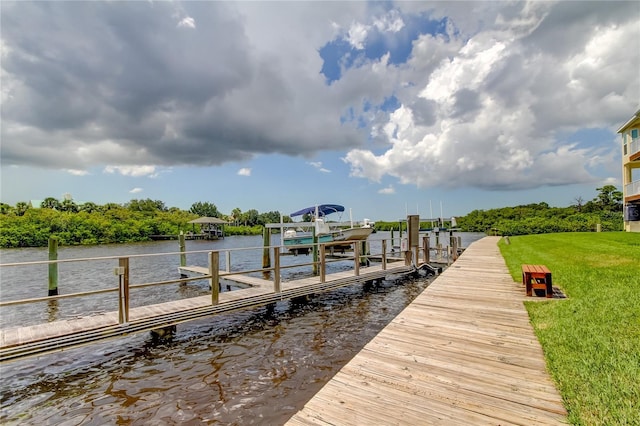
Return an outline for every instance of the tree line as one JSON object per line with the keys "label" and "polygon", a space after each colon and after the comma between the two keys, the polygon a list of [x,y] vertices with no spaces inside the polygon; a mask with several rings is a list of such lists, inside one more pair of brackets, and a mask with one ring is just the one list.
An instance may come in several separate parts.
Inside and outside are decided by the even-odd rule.
{"label": "tree line", "polygon": [[[0,248],[47,246],[50,235],[58,236],[61,245],[85,245],[149,241],[153,235],[176,235],[180,232],[198,231],[197,227],[187,222],[200,217],[205,216],[219,218],[228,222],[225,228],[226,235],[259,235],[265,223],[280,222],[280,212],[274,211],[261,213],[254,209],[242,212],[238,207],[228,215],[221,214],[215,204],[208,202],[195,202],[187,212],[174,206],[169,208],[161,200],[135,199],[123,204],[111,203],[101,205],[91,202],[77,204],[72,200],[66,199],[61,201],[49,196],[38,207],[26,202],[20,202],[13,206],[0,202]],[[290,221],[290,217],[285,217],[284,221]]]}
{"label": "tree line", "polygon": [[572,205],[565,207],[551,207],[545,202],[487,210],[475,210],[463,217],[456,219],[460,228],[471,232],[483,232],[500,235],[520,235],[561,232],[587,232],[596,230],[598,224],[602,231],[623,231],[622,203],[623,195],[612,185],[606,185],[597,189],[598,193],[597,197],[590,201],[585,202],[581,197],[577,197]]}
{"label": "tree line", "polygon": [[[222,214],[212,202],[195,202],[187,212],[174,206],[169,208],[160,200],[134,199],[124,204],[110,203],[99,205],[92,202],[77,204],[71,199],[61,201],[49,196],[38,206],[32,206],[24,201],[12,206],[0,202],[0,248],[47,246],[50,235],[58,236],[61,245],[99,244],[150,241],[152,235],[177,235],[180,231],[187,232],[194,230],[194,226],[187,222],[202,216],[215,217],[229,222],[224,231],[228,235],[260,235],[265,224],[280,222],[281,212],[273,211],[261,213],[254,209],[243,211],[236,207],[229,215]],[[603,231],[619,231],[623,229],[622,213],[622,193],[610,184],[598,189],[598,197],[586,202],[578,197],[571,206],[562,208],[550,206],[545,202],[487,210],[476,210],[456,219],[459,231],[493,233],[501,235],[517,235],[556,232],[576,232],[593,231],[598,223]],[[379,230],[397,229],[401,226],[396,222],[378,222],[375,227]],[[284,215],[284,222],[291,222],[291,218]],[[422,223],[420,227],[430,227],[429,223]],[[441,226],[448,227],[451,223],[445,222]]]}

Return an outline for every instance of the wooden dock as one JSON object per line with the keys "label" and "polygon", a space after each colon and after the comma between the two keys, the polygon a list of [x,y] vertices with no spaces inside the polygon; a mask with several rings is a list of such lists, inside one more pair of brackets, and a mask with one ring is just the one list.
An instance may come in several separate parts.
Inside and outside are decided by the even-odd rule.
{"label": "wooden dock", "polygon": [[364,425],[369,424],[422,425],[517,424],[522,425],[565,424],[567,414],[561,398],[547,372],[541,347],[535,336],[523,303],[525,293],[522,283],[513,281],[497,248],[498,237],[487,237],[470,245],[462,256],[440,276],[346,365],[296,414],[289,420],[288,425]]}
{"label": "wooden dock", "polygon": [[[117,311],[29,326],[0,330],[0,362],[6,361],[63,350],[134,333],[172,326],[196,319],[233,311],[270,304],[279,301],[331,290],[345,286],[384,278],[390,276],[413,272],[415,268],[402,262],[392,262],[384,267],[380,264],[359,268],[357,273],[351,270],[326,275],[323,280],[318,276],[311,276],[295,280],[280,282],[280,292],[274,291],[274,282],[249,275],[221,273],[220,278],[231,280],[250,287],[243,289],[219,293],[218,303],[213,304],[211,295],[196,297],[129,309],[127,322],[121,323]],[[208,269],[200,268],[199,272],[203,274],[208,273]]]}

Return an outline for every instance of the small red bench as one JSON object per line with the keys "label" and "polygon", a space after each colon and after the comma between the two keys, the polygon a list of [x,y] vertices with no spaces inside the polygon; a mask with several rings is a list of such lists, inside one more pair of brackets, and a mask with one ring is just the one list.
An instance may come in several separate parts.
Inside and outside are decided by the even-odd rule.
{"label": "small red bench", "polygon": [[532,291],[537,289],[544,290],[547,298],[552,298],[553,294],[552,285],[552,275],[550,270],[545,265],[534,265],[522,264],[522,271],[523,283],[525,286],[527,296],[532,296]]}

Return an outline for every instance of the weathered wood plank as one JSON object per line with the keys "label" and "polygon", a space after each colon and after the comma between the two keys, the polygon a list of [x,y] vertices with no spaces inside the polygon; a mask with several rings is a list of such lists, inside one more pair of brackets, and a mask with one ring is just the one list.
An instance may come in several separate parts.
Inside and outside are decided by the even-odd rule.
{"label": "weathered wood plank", "polygon": [[566,423],[566,412],[561,399],[546,370],[542,350],[534,334],[523,304],[524,290],[520,283],[514,283],[497,248],[497,237],[487,237],[471,245],[456,262],[440,276],[346,365],[290,420],[288,424],[333,424],[350,425],[370,423],[403,424],[560,424]]}

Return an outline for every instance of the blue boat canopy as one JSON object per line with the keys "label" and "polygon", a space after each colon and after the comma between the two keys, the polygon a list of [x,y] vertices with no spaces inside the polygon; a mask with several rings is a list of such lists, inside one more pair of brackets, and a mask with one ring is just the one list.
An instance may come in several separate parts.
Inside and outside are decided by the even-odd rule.
{"label": "blue boat canopy", "polygon": [[[323,204],[317,206],[317,209],[319,216],[325,216],[332,213],[339,212],[344,212],[345,208],[343,206],[335,204]],[[316,206],[313,206],[298,211],[290,214],[291,217],[299,216],[307,214],[315,215],[316,211]]]}

